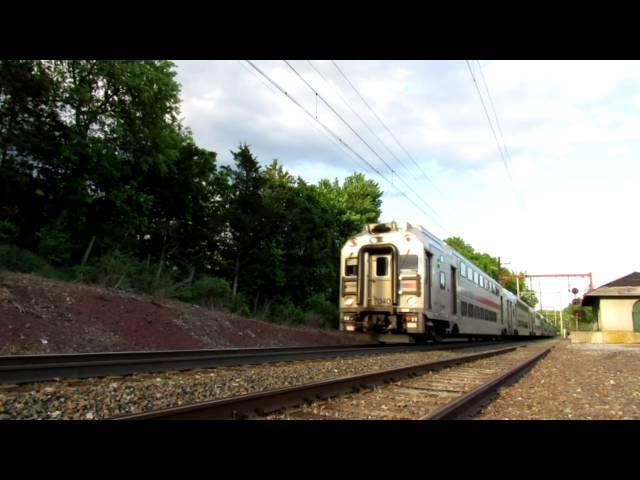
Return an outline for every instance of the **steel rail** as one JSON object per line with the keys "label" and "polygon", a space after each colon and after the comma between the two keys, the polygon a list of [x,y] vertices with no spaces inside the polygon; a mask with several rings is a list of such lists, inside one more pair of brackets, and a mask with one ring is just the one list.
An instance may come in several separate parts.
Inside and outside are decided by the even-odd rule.
{"label": "steel rail", "polygon": [[425,345],[386,345],[374,344],[307,347],[291,347],[235,349],[129,352],[114,352],[71,354],[19,355],[0,356],[0,384],[26,383],[65,378],[81,378],[190,369],[265,363],[375,354],[465,348],[497,343],[495,342],[444,342],[439,344]]}
{"label": "steel rail", "polygon": [[519,346],[511,346],[504,348],[491,350],[442,360],[423,363],[405,367],[317,382],[265,391],[216,400],[201,402],[183,406],[115,417],[114,420],[141,420],[160,419],[165,420],[240,419],[263,415],[285,408],[293,407],[319,398],[324,399],[386,382],[481,359],[514,351]]}
{"label": "steel rail", "polygon": [[498,389],[514,381],[550,352],[554,345],[552,345],[496,377],[447,404],[446,404],[420,420],[451,420],[467,418],[474,414],[496,394]]}

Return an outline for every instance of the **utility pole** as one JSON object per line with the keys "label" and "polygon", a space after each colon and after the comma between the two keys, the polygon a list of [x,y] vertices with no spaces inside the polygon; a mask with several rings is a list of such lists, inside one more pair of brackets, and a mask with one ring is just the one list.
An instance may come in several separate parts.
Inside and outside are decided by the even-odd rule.
{"label": "utility pole", "polygon": [[539,280],[539,294],[540,298],[539,296],[540,307],[542,310],[542,299],[541,288],[541,284]]}

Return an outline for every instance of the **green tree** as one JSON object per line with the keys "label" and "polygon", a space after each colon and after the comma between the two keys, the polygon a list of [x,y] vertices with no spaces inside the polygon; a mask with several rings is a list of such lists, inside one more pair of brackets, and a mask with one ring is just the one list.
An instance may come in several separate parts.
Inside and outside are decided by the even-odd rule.
{"label": "green tree", "polygon": [[[447,244],[488,274],[495,280],[498,281],[500,275],[513,275],[510,270],[500,265],[497,257],[493,257],[489,254],[476,251],[472,246],[459,237],[451,237],[444,240]],[[532,308],[538,303],[538,298],[534,291],[526,285],[525,279],[510,279],[505,282],[503,287],[515,294],[520,290],[520,298]]]}
{"label": "green tree", "polygon": [[240,289],[255,295],[259,290],[262,262],[271,252],[265,252],[265,223],[266,217],[265,206],[262,195],[262,190],[265,183],[265,178],[256,157],[252,154],[247,144],[240,144],[238,151],[231,151],[235,163],[235,167],[223,167],[229,176],[232,189],[226,214],[226,235],[228,240],[225,246],[227,251],[228,270],[232,279],[232,296],[237,294],[240,281],[244,284]]}

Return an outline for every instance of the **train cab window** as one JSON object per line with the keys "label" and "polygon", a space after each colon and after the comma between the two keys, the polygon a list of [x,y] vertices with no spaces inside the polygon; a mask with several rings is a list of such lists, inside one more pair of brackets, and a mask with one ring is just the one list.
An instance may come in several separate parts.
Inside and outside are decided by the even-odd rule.
{"label": "train cab window", "polygon": [[377,257],[376,260],[376,276],[381,277],[387,276],[388,258],[386,257]]}
{"label": "train cab window", "polygon": [[440,274],[440,287],[441,289],[445,289],[446,287],[446,278],[445,273],[441,271]]}
{"label": "train cab window", "polygon": [[418,270],[418,255],[400,255],[399,260],[399,268],[402,272],[402,270],[410,270],[414,272]]}
{"label": "train cab window", "polygon": [[357,259],[355,258],[349,258],[346,260],[345,271],[345,276],[357,276],[358,274],[358,268]]}

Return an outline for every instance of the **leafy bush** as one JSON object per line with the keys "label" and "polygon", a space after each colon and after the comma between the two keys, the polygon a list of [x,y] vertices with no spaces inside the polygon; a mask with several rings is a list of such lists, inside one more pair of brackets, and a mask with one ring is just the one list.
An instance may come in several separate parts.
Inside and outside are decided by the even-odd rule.
{"label": "leafy bush", "polygon": [[5,220],[0,222],[0,242],[6,243],[10,243],[14,241],[16,236],[17,230],[14,224],[9,221]]}
{"label": "leafy bush", "polygon": [[26,273],[37,273],[45,275],[51,274],[53,270],[51,266],[42,258],[36,254],[13,245],[0,245],[0,267],[10,271]]}
{"label": "leafy bush", "polygon": [[286,299],[280,299],[272,303],[268,316],[268,318],[273,322],[287,325],[294,324],[303,324],[305,319],[305,313],[303,309],[295,305]]}
{"label": "leafy bush", "polygon": [[235,297],[231,301],[228,308],[230,311],[244,317],[251,317],[251,311],[247,297],[242,293],[237,293]]}
{"label": "leafy bush", "polygon": [[99,258],[90,264],[82,266],[75,267],[76,276],[79,280],[89,283],[96,283],[105,287],[116,288],[144,293],[150,293],[165,290],[173,284],[173,277],[167,268],[156,282],[155,278],[157,265],[148,265],[144,262],[123,253],[116,251]]}
{"label": "leafy bush", "polygon": [[232,294],[231,288],[226,280],[220,278],[202,275],[192,284],[179,287],[174,294],[174,298],[187,302],[196,303],[208,307],[221,307],[230,308],[233,302],[231,298]]}
{"label": "leafy bush", "polygon": [[339,311],[337,305],[329,301],[321,294],[316,294],[308,299],[303,305],[305,313],[304,324],[315,327],[332,328],[337,328],[339,323]]}
{"label": "leafy bush", "polygon": [[51,225],[42,228],[37,234],[38,239],[38,243],[36,251],[40,255],[46,258],[51,264],[58,265],[65,265],[69,263],[71,252],[71,245],[69,233],[64,230],[61,226],[55,225]]}

